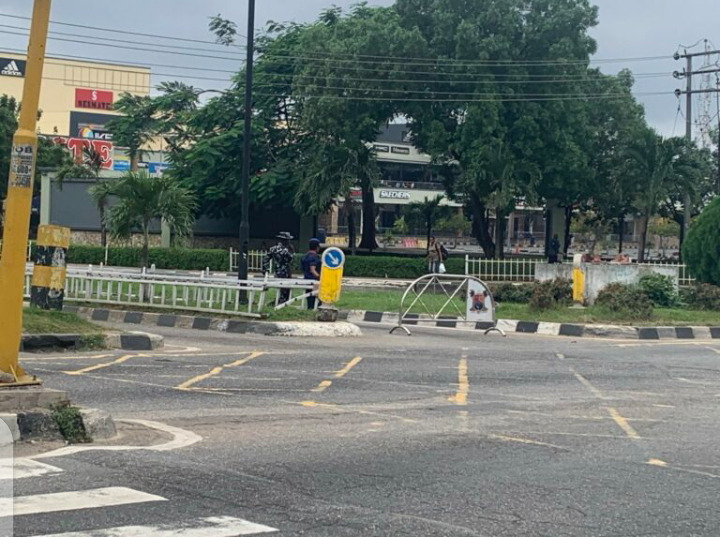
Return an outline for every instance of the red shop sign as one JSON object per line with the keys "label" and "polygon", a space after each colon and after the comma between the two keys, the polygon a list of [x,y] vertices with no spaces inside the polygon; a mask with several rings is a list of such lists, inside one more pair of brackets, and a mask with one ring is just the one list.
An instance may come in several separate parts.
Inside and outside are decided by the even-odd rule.
{"label": "red shop sign", "polygon": [[84,148],[91,149],[96,153],[100,155],[102,162],[102,169],[113,170],[113,144],[109,141],[78,138],[54,137],[53,142],[60,145],[67,146],[71,153],[75,162],[80,164],[83,160],[83,152]]}
{"label": "red shop sign", "polygon": [[110,91],[106,91],[87,89],[81,89],[77,88],[75,94],[75,107],[80,108],[100,110],[113,110],[114,93]]}

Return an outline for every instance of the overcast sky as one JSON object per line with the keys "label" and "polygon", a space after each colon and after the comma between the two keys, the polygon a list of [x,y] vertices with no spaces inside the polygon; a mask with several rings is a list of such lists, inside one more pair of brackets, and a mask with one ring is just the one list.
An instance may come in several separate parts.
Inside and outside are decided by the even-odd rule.
{"label": "overcast sky", "polygon": [[[599,50],[595,58],[604,59],[672,55],[680,45],[692,45],[706,37],[720,49],[720,0],[594,0],[600,8],[600,25],[591,32],[598,41]],[[119,3],[84,0],[54,0],[51,20],[108,28],[199,39],[212,39],[207,30],[208,17],[218,13],[235,20],[245,34],[247,2],[239,0],[125,0]],[[219,60],[98,46],[90,44],[49,41],[48,52],[127,61],[223,69],[236,68],[235,59]],[[666,135],[684,133],[684,120],[678,113],[678,99],[671,93],[682,83],[669,76],[654,78],[639,78],[636,87],[639,100],[645,104],[649,123]],[[322,9],[333,3],[347,8],[356,0],[259,0],[256,21],[262,27],[268,20],[285,21],[312,21]],[[609,73],[625,67],[632,69],[636,73],[669,73],[683,67],[682,63],[669,60],[602,64],[602,69]],[[32,0],[3,0],[0,4],[0,14],[30,15]],[[12,29],[0,27],[0,49],[25,48],[26,40],[20,36],[6,35]],[[86,36],[91,35],[143,41],[148,39],[56,26],[53,30]],[[222,81],[184,80],[197,86],[219,88],[224,86]],[[153,66],[153,72],[192,75],[192,71]],[[0,17],[0,24],[26,26],[28,22]],[[372,0],[371,5],[389,5],[394,0]],[[215,48],[211,45],[175,43],[180,46]],[[641,96],[642,92],[668,92],[661,96]],[[202,73],[209,78],[230,76],[222,73]],[[717,114],[717,106],[713,95],[711,116]],[[155,77],[152,82],[159,82],[163,77]]]}

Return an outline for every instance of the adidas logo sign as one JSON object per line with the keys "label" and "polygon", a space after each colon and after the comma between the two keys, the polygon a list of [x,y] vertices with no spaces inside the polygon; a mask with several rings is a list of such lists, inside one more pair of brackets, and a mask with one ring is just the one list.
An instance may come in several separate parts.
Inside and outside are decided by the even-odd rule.
{"label": "adidas logo sign", "polygon": [[23,77],[23,73],[20,71],[18,66],[15,60],[11,60],[0,72],[0,74],[6,76]]}

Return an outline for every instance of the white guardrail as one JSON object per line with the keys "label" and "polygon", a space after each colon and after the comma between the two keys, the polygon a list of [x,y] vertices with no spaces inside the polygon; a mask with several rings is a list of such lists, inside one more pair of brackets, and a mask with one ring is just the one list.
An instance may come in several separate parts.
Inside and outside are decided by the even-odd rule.
{"label": "white guardrail", "polygon": [[[517,259],[497,260],[478,258],[473,258],[466,255],[465,271],[466,275],[474,276],[486,282],[531,282],[535,280],[535,268],[538,263],[545,263],[545,259]],[[679,271],[679,286],[691,286],[696,280],[692,276],[687,266],[683,264],[658,262],[645,262],[642,266],[660,266],[677,267]]]}
{"label": "white guardrail", "polygon": [[[262,272],[262,262],[267,252],[263,251],[249,251],[248,256],[248,271],[251,273],[258,273]],[[237,271],[239,266],[239,260],[240,252],[231,248],[230,251],[230,256],[229,271],[232,272]],[[270,267],[270,273],[273,274],[273,264],[271,260]]]}
{"label": "white guardrail", "polygon": [[[71,302],[102,304],[207,312],[259,318],[272,309],[281,309],[293,304],[301,308],[305,306],[307,297],[317,295],[313,281],[272,279],[240,281],[232,278],[215,276],[166,275],[126,270],[100,269],[86,269],[68,268],[64,300]],[[29,298],[32,273],[30,265],[26,271],[24,294]],[[289,294],[289,300],[280,304],[280,294],[284,288]]]}

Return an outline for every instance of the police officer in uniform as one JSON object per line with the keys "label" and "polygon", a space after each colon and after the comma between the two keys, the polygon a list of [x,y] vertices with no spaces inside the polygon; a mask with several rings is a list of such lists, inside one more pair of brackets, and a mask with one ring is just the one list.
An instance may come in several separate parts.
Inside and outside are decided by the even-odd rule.
{"label": "police officer in uniform", "polygon": [[[292,278],[291,265],[294,258],[294,250],[290,242],[294,238],[289,232],[280,232],[277,237],[279,240],[277,244],[270,248],[263,261],[262,270],[263,274],[268,274],[270,267],[270,263],[274,262],[275,274],[275,278]],[[290,289],[282,289],[280,292],[280,303],[288,302],[290,294]]]}

